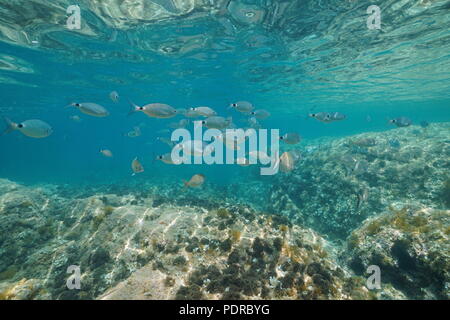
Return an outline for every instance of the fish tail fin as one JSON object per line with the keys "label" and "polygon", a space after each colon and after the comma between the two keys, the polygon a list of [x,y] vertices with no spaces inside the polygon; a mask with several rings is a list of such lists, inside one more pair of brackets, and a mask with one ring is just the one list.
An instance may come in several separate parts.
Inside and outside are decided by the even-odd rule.
{"label": "fish tail fin", "polygon": [[139,106],[134,103],[130,100],[128,100],[128,101],[130,105],[130,109],[128,113],[128,116],[130,116],[135,113],[136,113],[139,107]]}
{"label": "fish tail fin", "polygon": [[360,195],[358,193],[357,196],[356,209],[359,210],[361,206],[362,202],[362,199]]}
{"label": "fish tail fin", "polygon": [[4,135],[9,133],[17,129],[17,124],[13,122],[8,118],[7,117],[3,117],[4,122],[5,122],[7,127],[6,128],[0,135]]}
{"label": "fish tail fin", "polygon": [[75,105],[75,103],[70,103],[64,107],[64,109],[71,108],[69,107],[74,107]]}
{"label": "fish tail fin", "polygon": [[274,168],[278,169],[280,165],[281,160],[280,157],[279,151],[277,151],[279,150],[275,151],[274,155],[272,155],[272,157],[271,162],[272,160],[274,164]]}

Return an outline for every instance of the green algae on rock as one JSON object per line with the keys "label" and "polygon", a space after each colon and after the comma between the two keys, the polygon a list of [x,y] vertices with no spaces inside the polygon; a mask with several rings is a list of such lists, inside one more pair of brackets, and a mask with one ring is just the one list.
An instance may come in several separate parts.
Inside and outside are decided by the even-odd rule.
{"label": "green algae on rock", "polygon": [[449,299],[450,271],[450,260],[448,256],[450,249],[450,244],[448,231],[450,226],[450,211],[427,208],[412,208],[404,207],[400,209],[393,209],[388,212],[369,219],[351,234],[348,244],[349,251],[344,254],[348,260],[349,264],[357,274],[363,274],[369,265],[377,265],[381,268],[382,286],[389,284],[404,293],[407,298],[414,299]]}
{"label": "green algae on rock", "polygon": [[[310,227],[333,238],[344,239],[368,217],[386,210],[392,202],[415,203],[438,209],[448,206],[448,173],[450,169],[450,145],[448,141],[449,123],[432,125],[417,136],[415,126],[382,132],[365,133],[354,136],[323,141],[314,151],[302,150],[304,156],[299,166],[291,173],[276,176],[270,197],[270,212],[280,213],[288,217],[294,222]],[[400,141],[400,148],[393,148],[389,142],[394,139]]]}

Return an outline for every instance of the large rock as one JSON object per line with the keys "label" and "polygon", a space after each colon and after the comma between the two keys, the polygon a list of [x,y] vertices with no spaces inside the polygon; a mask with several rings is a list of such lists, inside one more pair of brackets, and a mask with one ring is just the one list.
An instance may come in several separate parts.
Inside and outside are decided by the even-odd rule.
{"label": "large rock", "polygon": [[351,231],[360,225],[367,217],[386,210],[392,202],[401,202],[407,204],[421,204],[428,207],[444,208],[449,206],[450,183],[448,174],[450,167],[450,140],[448,139],[449,125],[445,124],[434,124],[425,129],[415,126],[382,132],[369,133],[328,141],[320,145],[308,146],[302,149],[304,158],[293,172],[286,174],[279,174],[273,188],[270,200],[273,212],[280,212],[305,225],[311,227],[321,233],[336,238],[345,239]]}
{"label": "large rock", "polygon": [[450,260],[448,255],[450,251],[450,210],[438,210],[427,208],[422,209],[407,207],[393,208],[388,212],[376,217],[368,219],[363,225],[352,233],[348,240],[348,250],[345,254],[350,265],[357,274],[363,274],[369,265],[376,265],[380,267],[383,286],[391,285],[400,290],[410,299],[450,299]]}

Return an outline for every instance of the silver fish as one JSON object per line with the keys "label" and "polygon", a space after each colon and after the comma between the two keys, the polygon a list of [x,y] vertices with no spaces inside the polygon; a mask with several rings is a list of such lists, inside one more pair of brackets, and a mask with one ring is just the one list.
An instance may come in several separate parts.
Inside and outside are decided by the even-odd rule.
{"label": "silver fish", "polygon": [[362,205],[366,203],[368,199],[369,195],[369,190],[366,188],[362,188],[357,194],[357,199],[356,208],[359,209],[363,206]]}
{"label": "silver fish", "polygon": [[182,150],[184,155],[185,154],[191,156],[199,156],[211,154],[214,150],[212,146],[207,144],[206,142],[198,140],[189,140],[181,142],[174,146],[172,150],[178,151]]}
{"label": "silver fish", "polygon": [[240,112],[245,113],[250,113],[253,109],[254,108],[252,104],[250,102],[244,101],[240,101],[235,103],[230,104],[229,108],[233,108]]}
{"label": "silver fish", "polygon": [[130,109],[129,115],[130,115],[137,112],[142,112],[146,114],[146,115],[150,117],[163,119],[167,118],[171,118],[177,115],[178,111],[171,106],[166,104],[158,103],[148,104],[142,107],[130,102],[131,106],[131,111]]}
{"label": "silver fish", "polygon": [[299,134],[295,133],[286,133],[285,135],[281,136],[280,135],[280,140],[281,140],[288,144],[298,144],[301,140],[301,138]]}
{"label": "silver fish", "polygon": [[138,126],[134,127],[132,131],[129,132],[125,135],[131,138],[135,138],[141,136],[141,131],[140,127],[136,127]]}
{"label": "silver fish", "polygon": [[156,158],[156,160],[159,160],[167,164],[175,164],[172,158],[171,153],[167,153],[163,155],[158,155]]}
{"label": "silver fish", "polygon": [[68,117],[75,122],[81,122],[81,118],[77,115],[73,115],[75,116]]}
{"label": "silver fish", "polygon": [[412,123],[412,122],[409,118],[405,117],[400,117],[393,119],[389,120],[389,123],[396,125],[398,127],[407,127],[411,125]]}
{"label": "silver fish", "polygon": [[132,175],[134,176],[135,174],[144,172],[144,169],[142,165],[138,160],[138,158],[135,158],[132,162],[131,166],[133,173]]}
{"label": "silver fish", "polygon": [[262,110],[256,110],[251,112],[250,114],[254,116],[256,119],[261,120],[267,119],[267,118],[271,116],[271,115],[268,111],[264,110],[260,109]]}
{"label": "silver fish", "polygon": [[109,113],[103,106],[93,103],[73,103],[69,106],[73,106],[75,107],[83,113],[93,116],[98,117],[105,117],[109,115]]}
{"label": "silver fish", "polygon": [[201,114],[195,110],[190,109],[188,110],[184,113],[184,117],[185,116],[189,118],[196,118],[201,116]]}
{"label": "silver fish", "polygon": [[201,106],[199,107],[191,108],[190,110],[195,112],[200,115],[205,117],[209,117],[216,116],[217,114],[217,112],[210,108],[205,106]]}
{"label": "silver fish", "polygon": [[4,120],[8,126],[2,134],[3,135],[11,132],[17,130],[23,134],[29,137],[36,138],[43,138],[47,137],[52,134],[53,130],[51,126],[44,121],[35,119],[29,120],[24,121],[20,123],[15,123],[4,116]]}
{"label": "silver fish", "polygon": [[209,129],[224,129],[229,126],[232,122],[232,117],[226,118],[218,116],[214,116],[208,118],[203,121],[202,120],[202,124],[206,126]]}
{"label": "silver fish", "polygon": [[353,169],[353,173],[356,175],[364,174],[368,170],[369,166],[369,164],[367,160],[357,160]]}
{"label": "silver fish", "polygon": [[326,112],[320,112],[316,113],[313,113],[309,114],[309,117],[315,118],[317,120],[323,122],[328,123],[333,121],[331,117],[331,114]]}
{"label": "silver fish", "polygon": [[347,118],[346,115],[343,114],[339,112],[334,112],[330,114],[330,116],[332,120],[332,121],[336,121],[345,120]]}
{"label": "silver fish", "polygon": [[248,122],[251,128],[258,129],[262,128],[261,127],[261,125],[256,118],[257,117],[250,117],[248,120]]}
{"label": "silver fish", "polygon": [[110,99],[114,102],[117,103],[119,100],[119,95],[117,91],[112,91],[109,95]]}
{"label": "silver fish", "polygon": [[189,181],[183,181],[185,187],[199,187],[203,184],[205,180],[205,176],[202,174],[195,174],[194,177],[193,175]]}
{"label": "silver fish", "polygon": [[106,157],[113,157],[113,155],[111,151],[107,149],[102,149],[101,148],[100,153]]}
{"label": "silver fish", "polygon": [[295,163],[296,162],[294,156],[289,152],[284,152],[281,156],[279,160],[279,167],[282,172],[289,172],[295,169]]}
{"label": "silver fish", "polygon": [[175,144],[175,142],[171,141],[171,139],[164,137],[157,137],[156,140],[157,140],[168,145],[168,146],[173,147]]}

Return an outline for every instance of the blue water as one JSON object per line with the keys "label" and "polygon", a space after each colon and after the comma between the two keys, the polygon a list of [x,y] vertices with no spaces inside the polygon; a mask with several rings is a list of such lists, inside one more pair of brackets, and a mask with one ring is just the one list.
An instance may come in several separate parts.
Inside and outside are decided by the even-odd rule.
{"label": "blue water", "polygon": [[[198,212],[206,199],[210,208],[201,212],[216,230],[207,236],[222,245],[237,225],[258,225],[268,240],[247,257],[248,264],[277,265],[259,260],[263,245],[274,247],[291,223],[300,228],[311,228],[342,246],[342,267],[360,276],[373,261],[367,257],[368,243],[375,241],[392,241],[380,251],[394,261],[387,273],[399,292],[387,293],[388,298],[449,298],[443,284],[427,283],[435,296],[418,288],[415,279],[445,279],[445,253],[448,242],[448,211],[450,184],[448,167],[450,107],[450,0],[376,1],[381,10],[381,30],[369,30],[367,24],[369,1],[313,0],[270,0],[194,1],[190,0],[76,1],[81,10],[81,30],[70,30],[66,27],[68,0],[0,1],[0,115],[18,123],[35,118],[51,124],[54,133],[43,139],[30,138],[17,131],[0,136],[0,182],[8,185],[5,179],[31,187],[53,185],[69,187],[53,197],[50,206],[32,191],[21,198],[12,191],[2,195],[0,212],[11,235],[0,238],[1,244],[12,248],[0,252],[0,286],[16,277],[49,278],[50,298],[95,298],[156,257],[171,265],[174,255],[159,256],[160,251],[128,261],[124,252],[138,247],[140,253],[159,248],[152,232],[168,226],[164,214],[149,217],[161,204],[194,206],[179,218]],[[249,116],[227,108],[232,102],[247,101],[272,113],[268,119],[259,121],[263,129],[278,129],[280,134],[299,133],[303,139],[295,147],[280,143],[282,151],[297,149],[304,157],[292,172],[267,177],[259,175],[259,168],[234,165],[168,165],[154,159],[172,149],[157,138],[170,138],[169,124],[185,118],[182,114],[170,119],[156,119],[139,112],[129,115],[130,101],[140,106],[152,103],[164,103],[178,109],[207,105],[223,117],[232,117],[237,128],[247,128]],[[62,248],[67,263],[89,263],[88,273],[96,277],[83,296],[64,291],[65,264],[41,269],[28,265],[18,272],[29,256],[15,256],[25,246],[42,261],[37,248],[23,244],[21,214],[40,222],[28,233],[54,250],[54,241],[79,239],[81,248]],[[408,254],[419,248],[436,250],[413,256],[422,269],[410,269],[403,246],[392,240],[399,231],[422,236]],[[111,114],[104,118],[91,117],[68,105],[75,102],[92,102],[104,106]],[[259,220],[252,220],[239,208],[230,209],[218,218],[215,211],[240,197],[240,204],[258,209]],[[109,213],[111,220],[127,217],[141,227],[128,240],[127,229],[115,229],[116,223],[106,223]],[[307,115],[319,112],[341,112],[347,119],[325,124]],[[203,187],[185,192],[182,182],[201,172],[207,178]],[[388,221],[374,223],[369,231],[360,231],[361,240],[350,236],[369,219],[388,212]],[[307,245],[310,262],[329,257],[313,245]],[[387,121],[402,116],[412,120],[411,128],[398,128]],[[131,161],[137,157],[146,171],[132,176]],[[319,298],[325,291],[316,290],[310,295],[299,289],[298,299]],[[258,280],[265,285],[276,280],[268,269]],[[289,233],[284,255],[296,242],[297,234]],[[106,199],[119,188],[130,198]],[[134,139],[126,135],[138,126],[142,134]],[[259,229],[246,237],[258,245]],[[188,229],[186,244],[199,245]],[[118,104],[108,97],[113,90],[119,92]],[[102,156],[100,149],[111,149],[113,158]],[[422,207],[426,207],[428,228],[424,228]],[[433,230],[439,230],[446,240],[436,240]],[[379,230],[393,226],[399,227],[379,236]],[[101,277],[116,272],[110,283]],[[422,120],[431,124],[429,130],[419,126]],[[281,217],[266,219],[266,211]],[[363,146],[368,135],[375,143]],[[229,248],[220,253],[227,262]],[[110,250],[118,260],[105,258]],[[351,284],[347,291],[359,298]],[[157,188],[142,197],[152,184]],[[337,141],[347,141],[338,147],[331,145]],[[322,280],[321,270],[311,266]],[[229,294],[224,283],[221,294]],[[0,298],[8,297],[0,287]],[[413,202],[416,207],[402,210]],[[292,290],[280,295],[291,297]],[[191,270],[203,270],[196,264]],[[0,132],[7,128],[0,122]],[[404,273],[412,277],[399,279]],[[67,208],[58,209],[63,201]],[[321,150],[316,158],[313,150]]]}
{"label": "blue water", "polygon": [[[43,26],[38,21],[28,17],[30,26],[22,29],[24,36],[14,38],[4,33],[0,43],[1,61],[9,63],[0,68],[1,114],[18,122],[33,118],[45,120],[54,128],[53,136],[42,140],[30,139],[17,132],[1,137],[0,176],[19,181],[71,183],[88,179],[98,183],[129,179],[129,162],[137,155],[149,169],[145,175],[151,180],[166,175],[181,176],[185,170],[152,163],[153,155],[167,151],[166,146],[155,141],[159,131],[175,119],[165,120],[151,119],[142,114],[127,117],[128,99],[140,105],[155,102],[167,103],[178,109],[207,104],[223,116],[232,115],[236,120],[246,118],[225,108],[233,101],[246,100],[273,113],[271,118],[262,122],[265,128],[277,128],[284,132],[298,132],[305,140],[323,137],[340,137],[365,132],[390,130],[387,119],[405,115],[415,121],[441,122],[450,120],[449,75],[449,15],[445,0],[433,5],[408,2],[402,9],[386,1],[379,3],[384,13],[382,30],[368,30],[365,25],[364,4],[324,2],[319,5],[308,2],[283,13],[291,20],[285,21],[274,12],[282,2],[264,5],[261,1],[232,1],[225,16],[204,14],[197,18],[176,16],[160,22],[142,20],[136,23],[135,18],[151,10],[144,6],[143,12],[128,10],[129,19],[120,24],[114,14],[99,13],[94,5],[81,2],[82,30],[66,30],[64,15],[59,15],[59,24]],[[96,119],[63,107],[74,102],[94,102],[105,106],[112,114],[106,119]],[[306,116],[311,111],[338,111],[347,115],[348,119],[340,123],[322,124]],[[215,183],[223,182],[236,168],[204,168],[216,177]],[[20,30],[20,16],[8,15],[4,10],[4,30]],[[135,126],[144,124],[141,137],[133,139],[122,136]],[[114,150],[114,159],[105,159],[97,153],[101,147]],[[416,22],[394,19],[401,11],[422,21]],[[113,104],[108,95],[112,90],[119,91],[120,104]],[[164,16],[165,8],[177,13],[171,1],[168,6],[160,7],[155,14]],[[36,6],[49,10],[50,17],[53,13],[48,1],[39,1]],[[347,21],[353,21],[353,34],[344,28]],[[78,114],[83,120],[78,124],[68,118]],[[336,31],[331,32],[319,24],[321,20]],[[119,16],[128,14],[126,7],[121,9]],[[337,14],[343,14],[342,20],[336,20]],[[304,26],[295,23],[300,20],[304,21]]]}
{"label": "blue water", "polygon": [[[258,92],[263,83],[244,83],[243,79],[236,77],[239,67],[236,63],[242,53],[237,50],[236,56],[227,54],[219,58],[196,63],[186,58],[154,57],[154,62],[131,63],[125,60],[113,59],[109,61],[70,58],[67,62],[62,52],[32,49],[3,42],[0,46],[2,54],[24,61],[32,70],[32,74],[3,70],[0,75],[17,80],[20,84],[1,83],[2,102],[1,106],[2,114],[17,122],[33,118],[41,119],[51,124],[55,132],[46,139],[32,139],[15,132],[1,137],[1,158],[0,175],[9,179],[32,183],[43,182],[74,183],[84,181],[107,183],[118,180],[134,179],[130,176],[130,161],[137,155],[149,170],[144,175],[149,179],[157,179],[161,176],[183,176],[195,171],[190,168],[169,167],[153,161],[154,155],[168,152],[168,146],[157,141],[157,137],[170,135],[157,132],[167,128],[168,124],[180,120],[182,116],[171,119],[152,119],[141,113],[128,117],[128,99],[140,105],[156,102],[166,103],[176,108],[185,108],[206,104],[223,116],[231,116],[245,125],[245,116],[227,108],[231,102],[239,100],[251,101],[256,108],[263,108],[273,113],[269,119],[262,121],[264,128],[277,128],[282,132],[298,132],[306,140],[324,137],[341,137],[365,132],[389,130],[393,128],[386,120],[399,116],[407,116],[417,123],[423,120],[430,122],[441,122],[450,120],[450,100],[441,98],[418,100],[414,99],[392,100],[389,95],[395,95],[395,90],[386,89],[386,93],[367,96],[364,91],[344,87],[353,98],[340,102],[322,102],[321,97],[326,101],[332,100],[335,95],[324,90],[310,91],[298,96],[283,92],[283,87],[264,92]],[[74,108],[64,108],[73,101],[82,102],[94,102],[105,106],[112,114],[106,118],[96,118],[82,114]],[[340,111],[349,117],[344,121],[325,125],[306,116],[312,111]],[[232,172],[241,172],[241,168],[216,168],[201,168],[216,177],[213,183],[223,183]],[[143,126],[141,137],[131,138],[123,136],[135,126]],[[108,159],[101,156],[98,151],[101,147],[114,151],[114,158]],[[118,91],[121,100],[117,105],[109,99],[109,93],[114,90]],[[79,115],[83,121],[75,122],[68,117]],[[449,88],[450,84],[447,80],[439,85]],[[211,55],[215,52],[211,49],[202,49]],[[142,76],[144,80],[136,79],[135,73]],[[284,77],[282,72],[277,77]],[[302,83],[297,86],[302,90]],[[221,67],[214,71],[216,65]]]}

